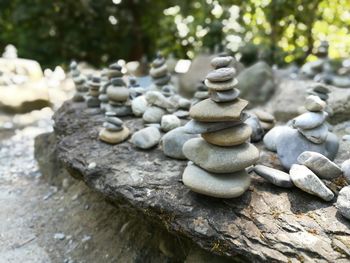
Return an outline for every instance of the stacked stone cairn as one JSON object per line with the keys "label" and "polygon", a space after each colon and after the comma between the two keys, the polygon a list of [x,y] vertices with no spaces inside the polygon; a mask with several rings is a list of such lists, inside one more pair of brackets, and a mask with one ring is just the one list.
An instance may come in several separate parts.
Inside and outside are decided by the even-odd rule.
{"label": "stacked stone cairn", "polygon": [[305,104],[306,112],[291,120],[290,126],[280,126],[272,129],[264,136],[264,144],[269,150],[276,151],[281,163],[286,170],[290,169],[292,165],[297,163],[297,157],[305,151],[310,151],[317,152],[332,160],[334,159],[338,151],[339,143],[337,136],[329,131],[326,120],[328,113],[324,111],[326,107],[326,103],[317,96],[311,95],[307,97]]}
{"label": "stacked stone cairn", "polygon": [[135,98],[140,96],[144,94],[145,93],[145,89],[140,86],[135,77],[129,77],[129,84],[128,86],[130,95],[129,96],[131,100],[135,99]]}
{"label": "stacked stone cairn", "polygon": [[78,66],[76,62],[74,61],[72,61],[70,65],[70,74],[73,80],[76,90],[76,92],[73,97],[73,101],[77,102],[81,102],[85,101],[85,98],[87,94],[88,89],[86,83],[86,79],[81,73],[78,68]]}
{"label": "stacked stone cairn", "polygon": [[256,115],[260,122],[261,126],[264,130],[266,132],[270,130],[274,127],[275,123],[275,119],[273,115],[265,111],[261,110],[254,110],[254,115]]}
{"label": "stacked stone cairn", "polygon": [[99,135],[99,139],[110,144],[117,144],[122,142],[127,139],[130,133],[129,129],[125,126],[123,125],[123,121],[117,117],[116,113],[114,112],[106,112],[105,115],[105,121],[103,124],[103,128],[100,132]]}
{"label": "stacked stone cairn", "polygon": [[330,92],[329,88],[325,85],[321,83],[314,83],[310,85],[307,91],[307,92],[309,95],[313,95],[317,96],[324,101],[327,101],[329,97],[329,95],[328,95]]}
{"label": "stacked stone cairn", "polygon": [[108,100],[109,104],[108,111],[115,112],[117,116],[122,117],[120,116],[125,116],[132,115],[132,113],[129,98],[129,91],[123,79],[122,67],[119,64],[115,63],[110,65],[107,73],[110,83],[107,88],[107,92]]}
{"label": "stacked stone cairn", "polygon": [[99,90],[101,85],[101,81],[100,77],[94,76],[88,82],[89,92],[87,100],[87,104],[88,108],[99,108],[100,106],[99,94]]}
{"label": "stacked stone cairn", "polygon": [[201,133],[201,138],[194,138],[187,141],[183,147],[183,153],[190,161],[184,171],[183,176],[183,183],[193,191],[202,194],[219,198],[233,198],[242,195],[249,187],[251,180],[246,170],[246,168],[254,164],[259,158],[259,151],[255,146],[247,142],[250,138],[252,131],[248,125],[243,123],[244,119],[244,110],[249,102],[239,98],[239,91],[235,88],[238,82],[235,77],[236,73],[234,69],[228,66],[233,58],[226,56],[214,58],[210,64],[216,69],[212,71],[206,77],[205,84],[208,88],[210,97],[192,106],[190,110],[190,116],[194,119],[185,125],[185,131],[189,133]]}
{"label": "stacked stone cairn", "polygon": [[170,82],[171,78],[171,76],[168,72],[168,68],[167,67],[165,58],[159,53],[158,53],[156,58],[152,63],[150,71],[150,74],[156,87],[157,91],[162,91],[162,87],[166,85]]}
{"label": "stacked stone cairn", "polygon": [[107,89],[110,83],[108,77],[108,71],[107,69],[103,69],[101,72],[101,84],[100,88],[99,93],[100,107],[101,109],[106,111],[108,108],[108,100]]}

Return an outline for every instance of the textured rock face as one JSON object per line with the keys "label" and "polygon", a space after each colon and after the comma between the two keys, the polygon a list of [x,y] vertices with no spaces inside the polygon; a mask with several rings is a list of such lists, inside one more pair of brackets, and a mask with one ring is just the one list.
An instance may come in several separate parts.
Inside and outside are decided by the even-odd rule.
{"label": "textured rock face", "polygon": [[[115,146],[104,144],[97,139],[98,130],[104,120],[103,114],[89,115],[83,104],[73,105],[68,101],[54,116],[57,139],[57,152],[59,158],[71,174],[86,182],[90,187],[106,196],[115,203],[144,213],[151,219],[163,224],[172,232],[188,237],[202,247],[214,253],[237,258],[237,256],[243,257],[246,262],[348,262],[350,255],[350,222],[340,216],[333,204],[312,196],[295,188],[287,189],[278,188],[256,176],[252,176],[252,183],[248,191],[238,198],[223,200],[200,196],[192,192],[181,183],[181,178],[186,162],[168,159],[159,148],[147,152],[136,150],[128,141]],[[134,132],[142,127],[142,119],[124,119],[124,123]],[[89,165],[96,162],[96,167]]]}

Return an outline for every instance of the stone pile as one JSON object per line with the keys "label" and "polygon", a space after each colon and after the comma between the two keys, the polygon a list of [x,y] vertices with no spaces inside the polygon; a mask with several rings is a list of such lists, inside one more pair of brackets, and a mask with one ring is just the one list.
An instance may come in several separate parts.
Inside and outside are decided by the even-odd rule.
{"label": "stone pile", "polygon": [[239,91],[234,87],[238,84],[235,75],[235,70],[229,66],[232,59],[231,57],[218,57],[213,59],[211,63],[215,70],[210,72],[206,77],[205,84],[208,88],[210,97],[192,106],[190,110],[190,115],[194,120],[185,125],[185,130],[189,133],[201,133],[201,138],[194,138],[187,141],[183,147],[183,153],[190,160],[183,174],[183,181],[185,185],[195,192],[210,196],[221,198],[231,198],[240,196],[247,190],[250,184],[250,177],[245,169],[255,163],[259,157],[259,152],[255,146],[247,142],[250,138],[252,131],[248,125],[243,123],[244,119],[243,111],[249,103],[239,98]]}
{"label": "stone pile", "polygon": [[70,64],[70,74],[74,83],[76,91],[72,99],[76,102],[81,102],[85,101],[85,98],[87,94],[88,88],[87,86],[86,79],[81,73],[78,68],[78,64],[74,61],[73,60]]}
{"label": "stone pile", "polygon": [[161,138],[161,135],[158,128],[151,126],[153,127],[147,127],[140,130],[134,133],[131,138],[130,142],[136,147],[142,149],[149,149],[157,145],[158,145],[159,142]]}
{"label": "stone pile", "polygon": [[114,112],[106,112],[105,115],[105,121],[103,124],[103,128],[100,132],[99,135],[99,139],[110,144],[117,144],[122,142],[127,139],[130,133],[129,129],[125,126],[123,125],[123,121],[116,116],[118,115]]}
{"label": "stone pile", "polygon": [[147,108],[144,113],[143,115],[143,119],[145,123],[160,123],[163,116],[164,115],[168,112],[172,112],[175,110],[176,106],[170,99],[164,96],[161,92],[157,91],[148,91],[145,96],[145,98],[147,102]]}
{"label": "stone pile", "polygon": [[327,157],[332,160],[334,159],[339,147],[338,139],[336,135],[328,131],[328,127],[326,120],[328,113],[324,111],[326,107],[326,103],[318,97],[313,95],[307,97],[305,104],[306,112],[295,118],[290,122],[290,126],[282,126],[271,129],[264,137],[264,143],[267,148],[272,151],[276,151],[279,158],[284,168],[288,170],[290,169],[292,165],[297,163],[297,157],[305,151],[312,151],[317,152]]}
{"label": "stone pile", "polygon": [[274,126],[276,121],[273,115],[265,111],[261,110],[254,110],[254,114],[256,115],[259,120],[261,127],[265,130],[263,131],[268,131],[272,129]]}
{"label": "stone pile", "polygon": [[89,91],[87,101],[87,107],[92,108],[99,108],[100,106],[99,94],[99,90],[101,85],[101,81],[100,77],[94,76],[88,82]]}
{"label": "stone pile", "polygon": [[145,89],[141,87],[138,83],[136,78],[134,77],[129,77],[129,84],[128,86],[130,95],[129,96],[131,100],[135,99],[135,98],[140,96],[144,94],[145,93]]}
{"label": "stone pile", "polygon": [[170,81],[171,77],[168,71],[165,58],[159,53],[158,53],[156,58],[152,63],[151,65],[150,74],[152,78],[154,83],[159,91],[161,91],[163,86],[167,85]]}
{"label": "stone pile", "polygon": [[132,114],[129,98],[129,91],[123,79],[122,67],[119,64],[115,63],[110,65],[107,73],[110,83],[107,89],[107,93],[109,106],[108,107],[108,111],[115,112],[117,116],[121,117],[122,116],[127,116]]}
{"label": "stone pile", "polygon": [[307,92],[309,95],[313,95],[317,96],[324,101],[327,101],[329,97],[329,95],[328,95],[330,92],[329,88],[325,85],[321,83],[314,83],[310,85],[310,86],[307,90]]}
{"label": "stone pile", "polygon": [[108,71],[107,69],[103,69],[101,73],[101,84],[99,92],[99,96],[100,104],[101,109],[106,110],[108,110],[108,101],[109,101],[107,93],[107,89],[110,84],[108,76]]}

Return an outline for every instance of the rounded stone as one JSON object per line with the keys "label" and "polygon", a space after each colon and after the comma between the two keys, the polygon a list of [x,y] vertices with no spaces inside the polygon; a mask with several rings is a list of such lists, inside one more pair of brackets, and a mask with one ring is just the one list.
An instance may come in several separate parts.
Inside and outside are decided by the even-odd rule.
{"label": "rounded stone", "polygon": [[254,114],[257,116],[260,121],[270,123],[275,121],[275,119],[273,115],[265,111],[261,110],[257,110],[259,109],[255,110],[254,109]]}
{"label": "rounded stone", "polygon": [[152,67],[150,70],[150,75],[155,78],[158,78],[163,76],[167,74],[168,68],[167,70],[167,65],[165,64],[161,65],[163,66],[157,67]]}
{"label": "rounded stone", "polygon": [[112,85],[117,86],[123,86],[123,87],[127,85],[125,83],[123,79],[124,78],[118,77],[114,78],[112,78],[110,82],[111,82]]}
{"label": "rounded stone", "polygon": [[217,102],[228,102],[233,101],[240,96],[240,91],[237,89],[235,88],[230,90],[224,91],[217,91],[211,90],[209,93],[210,98],[214,101]]}
{"label": "rounded stone", "polygon": [[276,186],[288,188],[293,187],[294,185],[291,179],[289,174],[279,170],[269,167],[262,165],[258,165],[254,166],[254,172]]}
{"label": "rounded stone", "polygon": [[170,80],[171,78],[172,77],[168,74],[159,78],[154,78],[153,80],[155,84],[155,85],[160,86],[166,85]]}
{"label": "rounded stone", "polygon": [[334,197],[334,195],[332,191],[326,187],[322,181],[309,169],[306,166],[297,164],[293,164],[290,170],[290,174],[291,178],[295,186],[308,193],[319,197],[326,201],[331,201]]}
{"label": "rounded stone", "polygon": [[350,186],[344,186],[340,191],[337,200],[336,206],[339,212],[346,218],[350,220]]}
{"label": "rounded stone", "polygon": [[198,103],[191,107],[190,112],[190,116],[194,119],[198,121],[207,122],[233,121],[240,120],[242,111],[245,109],[248,104],[248,101],[242,99],[238,99],[233,102],[227,102],[217,103],[210,99],[206,99]]}
{"label": "rounded stone", "polygon": [[155,146],[159,143],[161,136],[160,132],[159,131],[156,127],[148,127],[138,131],[133,134],[130,141],[135,147],[143,149],[149,149]]}
{"label": "rounded stone", "polygon": [[148,104],[157,106],[164,109],[173,108],[176,106],[166,97],[160,92],[158,91],[148,91],[145,96],[148,103]]}
{"label": "rounded stone", "polygon": [[171,130],[181,126],[181,121],[177,116],[173,115],[169,114],[171,115],[166,115],[162,116],[161,123],[161,127],[164,132],[167,132]]}
{"label": "rounded stone", "polygon": [[105,128],[101,130],[101,131],[99,134],[99,139],[110,144],[117,144],[122,142],[127,139],[130,133],[129,129],[127,127],[123,127],[123,129],[119,131],[115,132],[109,131],[106,129]]}
{"label": "rounded stone", "polygon": [[121,126],[116,125],[108,122],[104,122],[103,125],[103,127],[107,129],[109,131],[119,131],[123,129],[123,127]]}
{"label": "rounded stone", "polygon": [[213,144],[219,146],[232,146],[239,145],[247,141],[250,137],[252,133],[252,128],[248,125],[243,123],[243,124],[233,127],[214,132],[206,133],[201,134],[201,135],[208,143]]}
{"label": "rounded stone", "polygon": [[319,112],[325,109],[326,105],[325,101],[321,100],[318,96],[312,95],[311,95],[307,97],[305,104],[305,108],[309,111],[315,112]]}
{"label": "rounded stone", "polygon": [[345,161],[344,161],[341,166],[341,169],[345,178],[348,183],[350,183],[350,159],[349,159]]}
{"label": "rounded stone", "polygon": [[292,122],[293,127],[302,129],[306,130],[308,129],[312,129],[317,127],[324,123],[328,114],[325,112],[307,112],[293,119]]}
{"label": "rounded stone", "polygon": [[108,99],[113,101],[124,102],[128,100],[129,96],[129,90],[125,87],[119,87],[109,86],[107,89],[107,91]]}
{"label": "rounded stone", "polygon": [[314,172],[317,176],[323,179],[333,179],[339,177],[342,173],[341,168],[333,162],[323,155],[316,152],[306,151],[304,152],[298,156],[297,160],[300,164],[304,165]]}
{"label": "rounded stone", "polygon": [[194,120],[190,120],[184,127],[184,128],[187,133],[194,134],[199,134],[204,133],[213,132],[225,129],[231,127],[239,125],[243,122],[239,121],[227,122],[201,122]]}
{"label": "rounded stone", "polygon": [[212,82],[222,82],[227,81],[235,77],[236,72],[234,68],[228,67],[224,68],[219,68],[210,72],[209,73],[205,78]]}
{"label": "rounded stone", "polygon": [[231,56],[218,56],[220,57],[216,57],[211,60],[211,66],[217,69],[218,68],[226,67],[229,66],[233,59]]}
{"label": "rounded stone", "polygon": [[264,136],[263,141],[266,148],[271,151],[276,152],[277,150],[277,145],[276,147],[277,140],[279,135],[282,134],[284,129],[285,129],[289,130],[290,128],[286,126],[277,126],[272,129]]}
{"label": "rounded stone", "polygon": [[183,147],[183,151],[186,157],[197,165],[206,170],[210,172],[217,173],[230,173],[238,171],[244,169],[249,166],[254,164],[259,158],[259,152],[257,148],[253,145],[249,143],[245,143],[234,147],[221,147],[209,144],[204,139],[200,138],[196,138],[190,140],[185,143]]}
{"label": "rounded stone", "polygon": [[216,174],[208,172],[195,165],[190,162],[187,166],[184,171],[182,180],[184,184],[194,192],[205,195],[218,198],[234,198],[240,196],[249,188],[251,181],[250,177],[245,170],[238,171],[234,173],[226,174]]}
{"label": "rounded stone", "polygon": [[152,67],[157,67],[155,68],[160,67],[167,62],[165,61],[164,57],[159,57],[155,59],[152,63]]}
{"label": "rounded stone", "polygon": [[158,107],[154,106],[147,108],[143,115],[143,120],[147,123],[160,123],[161,121],[162,116],[165,115],[166,112],[162,109]]}
{"label": "rounded stone", "polygon": [[146,99],[145,96],[140,96],[138,97],[137,97],[131,101],[131,105],[132,111],[135,116],[142,116],[147,109],[148,104]]}
{"label": "rounded stone", "polygon": [[121,126],[120,127],[123,125],[123,121],[120,119],[116,117],[111,117],[107,116],[106,119],[106,121],[113,124],[117,126]]}
{"label": "rounded stone", "polygon": [[311,129],[303,130],[305,129],[298,129],[299,132],[306,138],[310,141],[317,144],[320,144],[326,141],[328,134],[328,126],[325,124],[323,124],[315,128]]}
{"label": "rounded stone", "polygon": [[183,146],[185,142],[193,138],[195,138],[199,136],[195,134],[190,134],[186,133],[183,127],[179,127],[170,131],[163,136],[161,140],[162,149],[165,155],[172,158],[178,159],[182,159],[182,160],[186,159],[185,155],[183,153]]}
{"label": "rounded stone", "polygon": [[215,91],[221,91],[230,90],[234,88],[238,83],[238,80],[235,78],[234,78],[224,82],[212,82],[207,79],[205,79],[205,85],[209,88],[207,89],[211,89]]}

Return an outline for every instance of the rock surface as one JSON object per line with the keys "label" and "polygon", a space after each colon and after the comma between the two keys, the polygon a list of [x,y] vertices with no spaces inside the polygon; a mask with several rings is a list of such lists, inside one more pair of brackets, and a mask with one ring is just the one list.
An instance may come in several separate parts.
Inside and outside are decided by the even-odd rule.
{"label": "rock surface", "polygon": [[[103,114],[89,115],[83,104],[77,105],[67,101],[54,116],[58,158],[73,176],[79,178],[96,191],[102,194],[115,203],[143,213],[153,220],[166,226],[168,230],[191,239],[201,247],[213,253],[242,259],[246,262],[298,262],[303,261],[326,262],[347,262],[350,256],[350,223],[339,215],[335,206],[300,191],[296,188],[282,189],[265,182],[256,176],[252,176],[252,185],[240,198],[228,200],[221,200],[200,196],[192,192],[183,185],[180,180],[186,162],[171,160],[158,148],[146,153],[142,151],[135,151],[129,141],[112,147],[97,140],[98,130],[104,120]],[[134,132],[142,127],[142,119],[124,119],[124,123]],[[90,162],[96,162],[97,166],[93,169],[87,168]]]}

